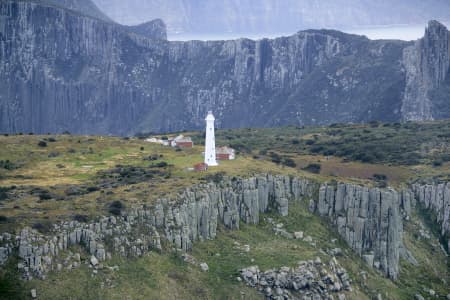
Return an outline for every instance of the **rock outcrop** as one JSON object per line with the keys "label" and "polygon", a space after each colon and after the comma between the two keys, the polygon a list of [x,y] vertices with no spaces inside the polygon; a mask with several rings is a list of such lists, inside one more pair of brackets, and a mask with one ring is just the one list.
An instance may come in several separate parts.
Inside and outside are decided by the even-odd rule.
{"label": "rock outcrop", "polygon": [[338,232],[347,242],[352,249],[378,269],[391,278],[397,278],[402,232],[402,221],[399,215],[399,194],[392,190],[369,189],[364,187],[348,184],[340,184],[336,187],[324,184],[319,188],[319,184],[309,180],[284,176],[261,175],[247,179],[237,178],[226,178],[219,183],[211,183],[195,186],[184,191],[175,199],[161,199],[151,207],[142,207],[131,209],[120,217],[104,217],[93,223],[87,224],[72,221],[56,225],[51,235],[46,236],[26,228],[17,236],[3,234],[0,252],[5,256],[17,250],[24,263],[20,266],[26,277],[35,276],[44,276],[48,270],[57,270],[59,265],[64,263],[59,254],[68,250],[71,245],[84,245],[87,252],[101,262],[115,254],[125,256],[140,256],[152,249],[161,249],[161,238],[165,239],[177,249],[191,250],[194,242],[215,238],[219,222],[229,229],[239,229],[241,222],[258,225],[262,212],[275,211],[282,215],[288,215],[290,202],[297,201],[314,202],[310,207],[322,216],[337,224]]}
{"label": "rock outcrop", "polygon": [[436,220],[432,220],[440,225],[442,237],[446,237],[448,249],[450,250],[450,183],[442,183],[438,184],[429,184],[427,185],[415,184],[411,187],[415,195],[415,201],[421,204],[424,208],[428,209],[433,212],[436,217]]}
{"label": "rock outcrop", "polygon": [[430,21],[426,30],[424,38],[419,40],[412,46],[405,48],[403,62],[406,72],[406,86],[402,106],[402,115],[404,120],[411,120],[415,121],[428,120],[450,116],[450,112],[445,110],[442,113],[434,102],[450,102],[450,98],[449,94],[441,96],[437,95],[433,97],[432,92],[438,89],[443,85],[449,84],[446,80],[450,75],[450,34],[446,27],[436,21]]}
{"label": "rock outcrop", "polygon": [[336,226],[339,233],[356,253],[363,257],[371,266],[382,270],[391,278],[395,279],[398,275],[399,250],[402,244],[402,234],[403,230],[401,213],[400,212],[400,194],[392,189],[382,190],[375,188],[370,189],[362,186],[341,183],[336,186],[328,185],[323,185],[320,187],[319,196],[317,207],[317,212],[322,216],[328,217]]}
{"label": "rock outcrop", "polygon": [[298,266],[293,268],[287,267],[283,267],[279,269],[260,271],[257,265],[240,270],[241,277],[247,285],[257,289],[264,294],[266,299],[334,299],[337,293],[344,291],[351,291],[351,280],[345,269],[339,265],[338,261],[333,256],[327,265],[318,258],[316,260],[304,261],[299,261]]}

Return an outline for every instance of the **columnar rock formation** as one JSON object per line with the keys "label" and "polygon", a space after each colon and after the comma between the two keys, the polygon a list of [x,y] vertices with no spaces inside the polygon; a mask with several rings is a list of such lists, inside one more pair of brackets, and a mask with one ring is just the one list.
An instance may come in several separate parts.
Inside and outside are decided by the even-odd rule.
{"label": "columnar rock formation", "polygon": [[390,277],[395,279],[398,275],[399,250],[402,244],[402,220],[400,210],[400,200],[401,194],[393,190],[382,190],[375,188],[370,189],[366,187],[342,183],[336,186],[322,185],[319,192],[319,199],[317,209],[319,215],[329,217],[337,227],[338,232],[355,252],[364,257],[369,264],[384,271]]}
{"label": "columnar rock formation", "polygon": [[441,230],[441,234],[443,237],[447,237],[448,248],[450,251],[450,183],[439,183],[441,184],[427,185],[414,184],[412,188],[415,194],[415,199],[422,205],[427,209],[431,210],[436,216],[436,220],[433,220],[439,224],[440,224]]}
{"label": "columnar rock formation", "polygon": [[30,272],[27,276],[44,275],[46,271],[57,269],[61,262],[58,252],[67,250],[69,246],[82,244],[90,254],[100,261],[104,260],[114,253],[125,256],[139,256],[151,249],[161,249],[160,237],[166,239],[178,249],[190,250],[195,241],[215,238],[218,224],[222,223],[227,229],[239,229],[240,222],[258,225],[261,213],[273,210],[285,216],[289,213],[289,203],[295,201],[306,201],[312,210],[336,223],[338,232],[353,250],[391,278],[398,277],[399,250],[402,245],[402,222],[399,211],[400,195],[392,190],[369,189],[361,186],[341,183],[336,187],[325,184],[319,187],[318,183],[308,180],[283,176],[262,175],[246,179],[236,178],[227,178],[218,183],[211,183],[195,186],[186,190],[175,199],[161,199],[153,207],[131,209],[120,217],[105,217],[94,223],[86,224],[75,222],[66,222],[55,226],[52,235],[46,236],[25,228],[18,237],[4,233],[0,250],[3,260],[17,248],[20,256],[24,261],[23,268],[24,272]]}
{"label": "columnar rock formation", "polygon": [[[327,30],[307,30],[288,37],[255,41],[244,39],[232,41],[200,42],[169,42],[164,39],[166,35],[165,26],[160,20],[134,27],[128,27],[90,17],[72,10],[25,1],[0,1],[0,132],[33,132],[40,133],[69,131],[74,133],[107,134],[131,134],[140,131],[173,131],[203,127],[203,119],[208,109],[214,108],[216,114],[221,116],[218,127],[226,127],[325,124],[338,122],[397,121],[416,111],[416,103],[423,103],[423,93],[414,93],[417,85],[432,91],[435,85],[426,74],[437,74],[440,82],[445,71],[445,27],[431,22],[426,37],[416,48],[422,55],[406,55],[403,63],[403,50],[412,43],[397,41],[371,41],[364,37]],[[450,109],[440,109],[439,117],[450,116]],[[443,92],[439,99],[445,104],[449,96]],[[420,118],[431,117],[417,109]],[[440,88],[447,86],[446,81],[440,84]],[[408,82],[405,94],[405,76]],[[423,69],[422,66],[438,66]]]}
{"label": "columnar rock formation", "polygon": [[[419,40],[412,46],[407,47],[404,51],[404,64],[406,72],[406,86],[402,106],[402,115],[405,120],[430,120],[442,113],[437,111],[433,104],[433,100],[437,101],[441,99],[432,99],[431,92],[441,87],[449,76],[450,72],[450,34],[446,27],[435,21],[430,21],[426,30],[424,38]],[[450,102],[450,95],[444,101]]]}

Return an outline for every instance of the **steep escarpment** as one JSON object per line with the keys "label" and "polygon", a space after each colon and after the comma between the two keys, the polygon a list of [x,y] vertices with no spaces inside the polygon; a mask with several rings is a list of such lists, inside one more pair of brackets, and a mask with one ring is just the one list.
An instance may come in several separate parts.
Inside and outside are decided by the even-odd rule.
{"label": "steep escarpment", "polygon": [[[148,106],[152,98],[137,92],[125,82],[129,74],[120,58],[125,61],[139,52],[141,40],[149,44],[150,39],[131,33],[128,28],[80,15],[70,11],[49,6],[44,6],[29,2],[1,1],[0,6],[1,23],[0,28],[0,75],[1,79],[0,120],[2,131],[31,131],[35,132],[69,130],[79,132],[86,132],[92,130],[96,132],[119,132],[122,123],[128,123],[139,111]],[[159,56],[158,45],[160,41],[155,40],[152,54],[155,59]],[[129,42],[136,47],[131,52],[121,46]],[[155,65],[147,67],[148,72],[159,67]],[[47,19],[54,21],[46,23]]]}
{"label": "steep escarpment", "polygon": [[182,192],[176,199],[162,199],[150,207],[142,207],[133,209],[119,217],[104,217],[93,223],[87,224],[71,221],[56,225],[51,235],[44,236],[30,229],[24,229],[17,237],[3,233],[0,261],[5,261],[10,254],[17,251],[23,260],[22,267],[26,277],[33,276],[43,276],[47,271],[56,269],[61,262],[59,254],[72,245],[82,244],[95,259],[102,261],[115,254],[125,256],[140,256],[151,249],[161,249],[161,238],[178,248],[186,251],[191,250],[194,242],[216,238],[218,225],[222,224],[229,229],[239,229],[240,223],[259,224],[262,213],[274,211],[284,216],[288,215],[290,202],[304,202],[314,211],[337,224],[338,232],[354,251],[391,278],[397,278],[402,232],[402,222],[399,212],[399,194],[392,190],[371,189],[350,184],[340,184],[336,187],[325,184],[321,186],[317,183],[309,180],[284,176],[261,175],[247,179],[237,178],[227,178],[218,183],[212,183],[195,186]]}
{"label": "steep escarpment", "polygon": [[[332,31],[305,31],[289,37],[257,41],[245,40],[209,42],[168,42],[146,38],[130,32],[136,30],[90,18],[63,9],[41,6],[27,2],[3,1],[0,5],[1,18],[0,35],[0,72],[1,82],[0,115],[0,130],[8,132],[43,132],[68,131],[82,133],[130,134],[139,131],[170,131],[203,127],[204,114],[209,109],[214,109],[221,127],[325,124],[337,122],[362,122],[377,119],[389,121],[399,120],[404,77],[399,66],[405,42],[371,41],[365,38]],[[42,23],[46,19],[52,19],[53,23]],[[148,27],[138,29],[140,34]]]}
{"label": "steep escarpment", "polygon": [[416,201],[421,204],[425,208],[431,210],[437,218],[433,221],[439,224],[441,229],[441,234],[443,237],[447,237],[448,249],[450,249],[450,183],[442,183],[438,184],[432,184],[424,185],[416,184],[411,187],[414,192]]}
{"label": "steep escarpment", "polygon": [[402,115],[405,120],[431,120],[435,118],[444,118],[450,116],[449,111],[450,95],[440,92],[448,90],[449,84],[447,80],[450,72],[450,34],[446,27],[435,21],[431,21],[428,25],[424,38],[420,39],[412,46],[406,48],[404,52],[404,64],[406,72],[406,86],[402,106]]}
{"label": "steep escarpment", "polygon": [[[341,122],[398,121],[410,112],[424,115],[415,103],[427,103],[415,89],[422,86],[431,91],[439,90],[448,59],[445,52],[444,26],[432,25],[424,39],[428,55],[411,57],[412,64],[403,63],[407,66],[427,66],[428,71],[417,74],[435,74],[437,79],[428,84],[430,76],[414,75],[408,67],[406,77],[402,65],[403,51],[410,43],[398,41],[371,41],[364,37],[327,30],[307,30],[288,37],[258,40],[167,42],[164,23],[159,20],[133,27],[127,27],[78,14],[72,10],[20,1],[1,1],[0,7],[0,131],[41,133],[70,131],[76,133],[116,134],[123,135],[144,131],[160,132],[202,128],[206,111],[213,109],[217,116],[219,127],[255,127],[326,124]],[[443,105],[448,97],[441,90]]]}
{"label": "steep escarpment", "polygon": [[338,184],[337,187],[325,185],[321,186],[319,193],[319,198],[317,210],[320,215],[329,217],[336,226],[339,233],[347,242],[353,250],[357,252],[360,256],[364,256],[365,260],[372,266],[384,270],[388,276],[395,279],[398,274],[399,251],[402,244],[402,220],[399,206],[401,194],[393,190],[388,190],[370,189],[366,187],[343,184]]}

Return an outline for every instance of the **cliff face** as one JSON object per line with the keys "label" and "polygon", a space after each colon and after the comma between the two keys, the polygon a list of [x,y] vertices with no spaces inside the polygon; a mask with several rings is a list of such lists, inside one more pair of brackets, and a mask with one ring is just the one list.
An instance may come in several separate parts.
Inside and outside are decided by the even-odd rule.
{"label": "cliff face", "polygon": [[415,199],[425,208],[430,210],[434,212],[436,216],[436,220],[432,220],[441,225],[441,235],[443,236],[447,235],[448,239],[449,247],[450,250],[450,183],[440,183],[442,184],[430,185],[421,185],[417,184],[412,187],[415,194]]}
{"label": "cliff face", "polygon": [[[165,35],[162,24],[157,21],[151,26],[145,25],[131,28],[104,22],[58,8],[42,6],[27,2],[1,1],[0,6],[0,130],[8,132],[61,132],[67,130],[74,133],[127,134],[143,131],[171,131],[202,128],[206,111],[213,108],[218,117],[220,127],[327,124],[337,122],[361,122],[373,120],[394,121],[400,118],[401,94],[404,88],[404,77],[400,65],[403,48],[409,43],[390,41],[371,41],[365,38],[332,31],[305,31],[289,37],[257,41],[245,40],[209,42],[169,42],[161,40]],[[155,40],[142,35],[149,32]]]}
{"label": "cliff face", "polygon": [[450,83],[448,80],[450,73],[450,34],[446,27],[435,21],[431,21],[428,25],[424,38],[420,39],[412,46],[406,48],[404,52],[404,65],[406,72],[406,86],[402,106],[402,115],[405,120],[431,120],[435,118],[445,118],[450,116],[450,93],[444,93],[450,89]]}
{"label": "cliff face", "polygon": [[[160,53],[158,46],[162,41],[150,39],[132,33],[129,28],[102,21],[50,6],[44,6],[29,2],[1,1],[0,6],[0,123],[1,131],[17,132],[24,131],[42,132],[68,130],[75,132],[108,133],[118,133],[123,124],[129,124],[133,118],[151,103],[158,96],[143,94],[126,82],[132,71],[125,64],[141,51],[144,45],[153,41],[154,46],[146,51],[153,53],[153,59],[158,60]],[[148,76],[152,77],[151,71],[158,69],[158,64],[149,61]],[[158,36],[166,34],[160,32]]]}
{"label": "cliff face", "polygon": [[397,278],[399,271],[399,260],[403,229],[400,210],[401,194],[393,190],[380,190],[375,188],[371,189],[365,187],[346,184],[338,184],[337,187],[324,185],[320,189],[317,210],[320,215],[328,217],[337,227],[339,233],[354,251],[365,258],[369,265],[382,270],[391,278]]}
{"label": "cliff face", "polygon": [[58,253],[71,245],[84,244],[87,251],[101,261],[110,257],[112,252],[125,256],[139,256],[151,249],[161,249],[161,238],[166,239],[178,249],[191,250],[194,241],[216,238],[218,223],[222,224],[229,229],[239,229],[240,223],[258,224],[262,213],[272,211],[285,215],[289,214],[289,204],[297,201],[305,201],[311,209],[337,225],[338,232],[353,250],[389,277],[394,278],[398,277],[399,250],[402,244],[402,222],[399,212],[399,194],[392,190],[370,189],[349,184],[340,184],[336,187],[318,184],[305,179],[282,176],[261,175],[256,177],[246,179],[238,178],[223,180],[219,183],[212,183],[196,186],[186,190],[175,199],[162,199],[152,207],[132,209],[120,218],[106,217],[93,224],[84,224],[76,222],[67,222],[56,226],[53,235],[37,237],[33,231],[25,229],[18,238],[4,237],[0,253],[4,253],[2,261],[18,247],[19,255],[33,274],[41,275],[50,270],[55,269],[59,260]]}

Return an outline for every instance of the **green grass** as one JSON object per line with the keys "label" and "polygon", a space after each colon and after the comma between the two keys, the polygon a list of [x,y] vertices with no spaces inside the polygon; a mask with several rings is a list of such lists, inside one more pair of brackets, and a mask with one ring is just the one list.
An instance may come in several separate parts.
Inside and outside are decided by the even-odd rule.
{"label": "green grass", "polygon": [[[128,207],[140,204],[150,204],[157,198],[168,197],[189,186],[203,182],[218,173],[233,176],[248,176],[265,172],[311,178],[320,182],[333,180],[354,182],[369,185],[379,184],[372,179],[374,174],[383,174],[390,185],[401,186],[419,178],[450,179],[450,163],[446,162],[449,151],[450,121],[424,123],[353,125],[336,125],[324,127],[218,130],[217,145],[233,145],[239,152],[235,161],[222,162],[220,166],[205,173],[190,172],[186,170],[202,160],[201,133],[191,133],[197,146],[179,151],[134,138],[70,136],[0,136],[0,161],[10,161],[0,169],[0,215],[7,218],[0,223],[0,231],[14,231],[26,225],[43,224],[72,219],[76,213],[92,218],[108,213],[108,204],[119,199]],[[114,272],[103,270],[93,277],[87,265],[71,272],[50,273],[47,281],[20,282],[14,260],[0,274],[0,295],[7,299],[20,299],[29,297],[29,289],[36,288],[41,299],[260,299],[261,295],[236,280],[239,269],[257,264],[262,270],[296,265],[297,261],[320,257],[324,260],[329,258],[322,252],[337,247],[345,250],[339,260],[351,275],[355,290],[349,299],[371,299],[379,293],[386,299],[410,299],[426,285],[442,295],[448,295],[449,261],[432,242],[417,239],[415,222],[405,222],[404,243],[421,264],[417,267],[401,260],[400,280],[393,282],[368,267],[352,252],[330,224],[307,211],[306,202],[290,203],[289,216],[284,218],[276,214],[264,215],[284,224],[288,232],[301,231],[313,238],[315,245],[274,235],[271,225],[264,220],[257,226],[242,224],[240,231],[230,231],[219,227],[217,240],[196,242],[192,254],[200,262],[207,262],[210,268],[209,272],[201,272],[198,266],[189,265],[167,248],[162,254],[152,253],[142,258],[127,260],[116,258],[106,264],[120,266],[120,271]],[[151,164],[165,161],[168,167],[156,168],[162,173],[147,180],[109,187],[81,195],[67,196],[66,191],[73,186],[85,188],[99,185],[105,178],[104,174],[118,165],[147,169]],[[437,230],[430,214],[419,209],[413,220],[421,219],[437,239]],[[53,195],[51,199],[43,200],[29,192],[38,187],[47,190]],[[320,174],[312,174],[301,170],[310,163],[321,164]],[[296,167],[289,167],[273,162],[275,158],[293,163]],[[156,162],[143,160],[150,155],[163,156]],[[250,245],[251,252],[242,251],[237,245]],[[39,147],[38,142],[47,138],[47,147]],[[112,282],[113,287],[101,288],[101,283]],[[441,160],[443,165],[434,165],[435,160]],[[48,137],[53,137],[57,140],[51,143]],[[55,151],[59,156],[48,157]],[[364,152],[372,159],[359,155]],[[360,274],[366,272],[365,279]]]}
{"label": "green grass", "polygon": [[[337,259],[346,268],[352,280],[353,292],[347,294],[348,299],[371,299],[380,293],[384,299],[410,299],[425,286],[433,289],[443,296],[450,292],[447,284],[440,279],[449,279],[448,260],[426,241],[418,241],[413,237],[418,228],[411,227],[413,223],[406,223],[405,243],[421,264],[418,268],[402,260],[400,279],[394,282],[387,279],[379,272],[367,267],[363,261],[353,253],[329,223],[307,211],[305,201],[291,204],[289,216],[283,218],[277,214],[262,214],[260,225],[246,225],[241,223],[241,229],[232,231],[219,227],[217,239],[194,243],[192,254],[198,263],[205,262],[209,265],[209,272],[202,272],[198,266],[183,261],[179,252],[172,252],[166,242],[162,254],[152,252],[139,259],[127,259],[116,257],[104,263],[108,266],[118,265],[120,269],[114,272],[104,268],[96,275],[92,275],[92,270],[84,264],[79,269],[57,273],[51,272],[45,281],[35,280],[28,282],[17,281],[18,274],[9,270],[16,270],[13,261],[8,267],[7,272],[0,276],[0,290],[5,295],[12,295],[10,299],[25,299],[31,288],[36,288],[41,299],[242,299],[263,299],[256,290],[247,287],[236,279],[240,269],[257,264],[261,270],[265,270],[287,266],[295,267],[298,261],[320,258],[326,263],[331,257],[323,252],[338,247],[344,251]],[[277,223],[283,223],[289,232],[302,231],[313,238],[315,245],[299,240],[293,240],[275,235],[271,224],[266,221],[270,217]],[[244,245],[250,245],[249,253],[244,250]],[[81,259],[88,259],[88,255],[84,254]],[[71,251],[78,252],[79,248]],[[366,274],[364,279],[361,272]]]}

